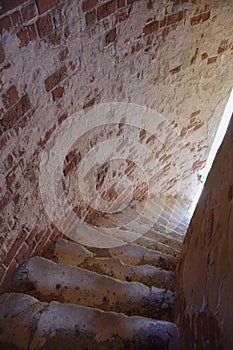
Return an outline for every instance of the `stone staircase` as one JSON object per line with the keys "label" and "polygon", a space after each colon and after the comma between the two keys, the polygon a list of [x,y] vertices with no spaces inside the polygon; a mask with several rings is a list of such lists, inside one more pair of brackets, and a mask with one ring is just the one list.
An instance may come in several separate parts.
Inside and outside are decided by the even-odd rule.
{"label": "stone staircase", "polygon": [[[114,225],[121,227],[125,222],[125,218],[132,224],[131,231],[140,229],[144,226],[150,227],[146,233],[135,241],[118,247],[110,248],[101,248],[87,247],[67,239],[59,238],[42,257],[33,257],[23,263],[18,269],[15,274],[8,292],[0,296],[0,349],[44,349],[106,350],[130,349],[151,350],[180,349],[178,327],[173,323],[175,298],[174,287],[174,273],[178,256],[182,242],[182,235],[187,226],[188,222],[183,220],[172,232],[166,233],[166,227],[167,219],[165,215],[161,215],[162,222],[153,223],[154,218],[150,212],[140,214],[140,223],[133,227],[134,220],[129,212],[119,213],[93,219],[93,225],[99,228]],[[135,209],[130,211],[135,215]]]}

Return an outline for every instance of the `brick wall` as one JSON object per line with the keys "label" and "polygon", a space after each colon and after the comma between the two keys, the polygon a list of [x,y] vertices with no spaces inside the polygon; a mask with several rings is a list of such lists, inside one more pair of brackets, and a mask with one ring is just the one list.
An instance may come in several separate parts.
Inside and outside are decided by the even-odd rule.
{"label": "brick wall", "polygon": [[[175,130],[186,146],[192,158],[192,169],[184,169],[182,174],[184,199],[190,200],[190,175],[197,171],[204,163],[219,120],[229,94],[232,78],[231,62],[232,58],[231,1],[208,1],[204,0],[176,1],[169,0],[153,1],[114,0],[110,1],[96,0],[71,1],[47,0],[2,0],[0,6],[0,31],[1,35],[0,50],[0,148],[1,152],[0,195],[1,254],[0,277],[2,291],[6,288],[13,271],[25,258],[37,254],[59,233],[51,224],[46,215],[41,201],[38,184],[40,155],[46,144],[60,124],[75,112],[103,102],[122,101],[137,103],[154,109],[166,117],[172,129],[167,130],[167,140],[171,130]],[[175,186],[174,176],[168,175],[171,164],[163,148],[158,156],[164,163],[164,180],[162,184],[164,190]],[[148,134],[144,141],[147,145],[154,142]],[[179,155],[179,149],[175,152]]]}

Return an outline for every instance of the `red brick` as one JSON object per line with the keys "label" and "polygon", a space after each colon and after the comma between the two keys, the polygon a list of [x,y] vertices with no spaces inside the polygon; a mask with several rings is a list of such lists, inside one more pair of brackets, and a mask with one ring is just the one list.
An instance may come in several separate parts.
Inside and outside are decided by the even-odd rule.
{"label": "red brick", "polygon": [[22,15],[24,20],[27,21],[28,21],[32,19],[37,15],[37,11],[36,7],[34,3],[32,3],[22,9]]}
{"label": "red brick", "polygon": [[120,8],[125,7],[126,3],[126,0],[118,0],[117,7]]}
{"label": "red brick", "polygon": [[209,19],[210,17],[210,12],[205,12],[207,13],[203,13],[201,16],[203,22]]}
{"label": "red brick", "polygon": [[47,241],[49,238],[51,233],[50,229],[47,229],[47,230],[44,234],[41,240],[38,244],[35,250],[34,254],[36,255],[40,255],[42,252],[45,246]]}
{"label": "red brick", "polygon": [[42,14],[48,10],[54,8],[59,2],[59,0],[36,0],[39,13],[40,14]]}
{"label": "red brick", "polygon": [[70,31],[68,27],[66,27],[64,31],[64,38],[67,40],[70,36]]}
{"label": "red brick", "polygon": [[164,27],[166,24],[166,16],[164,19],[160,21],[160,28]]}
{"label": "red brick", "polygon": [[167,23],[167,25],[173,24],[178,22],[182,20],[183,18],[183,11],[179,11],[179,12],[168,16]]}
{"label": "red brick", "polygon": [[161,34],[162,38],[165,39],[169,33],[169,28],[164,28]]}
{"label": "red brick", "polygon": [[152,33],[158,30],[159,24],[159,22],[158,21],[154,21],[150,23],[145,26],[144,25],[143,32],[146,36],[147,35]]}
{"label": "red brick", "polygon": [[45,80],[45,85],[46,91],[50,91],[51,90],[67,77],[67,70],[66,66],[64,66],[62,67],[50,76]]}
{"label": "red brick", "polygon": [[3,103],[6,109],[8,109],[14,104],[18,101],[19,98],[17,90],[15,86],[11,86],[2,97]]}
{"label": "red brick", "polygon": [[83,106],[83,109],[87,109],[91,107],[95,104],[96,100],[95,96],[94,98],[93,98]]}
{"label": "red brick", "polygon": [[181,66],[178,66],[174,68],[169,71],[170,73],[175,74],[179,72],[181,68]]}
{"label": "red brick", "polygon": [[9,203],[10,201],[11,195],[10,197],[10,193],[9,191],[7,192],[6,193],[1,199],[0,202],[0,211],[2,212]]}
{"label": "red brick", "polygon": [[112,0],[102,5],[97,8],[97,16],[98,20],[100,20],[108,16],[113,13],[117,10],[117,0]]}
{"label": "red brick", "polygon": [[7,12],[28,1],[29,0],[1,0],[0,15],[2,15],[2,14]]}
{"label": "red brick", "polygon": [[37,227],[33,228],[33,229],[28,236],[25,241],[26,241],[27,245],[28,245],[33,241],[34,241],[36,235],[38,231],[37,232]]}
{"label": "red brick", "polygon": [[107,45],[115,41],[116,37],[116,30],[115,28],[111,30],[106,34],[105,39],[105,41]]}
{"label": "red brick", "polygon": [[27,256],[28,259],[28,247],[25,242],[24,242],[18,252],[15,257],[16,261],[16,262],[20,264],[21,263],[24,261]]}
{"label": "red brick", "polygon": [[207,53],[203,53],[201,56],[202,60],[206,59],[208,56],[208,54]]}
{"label": "red brick", "polygon": [[22,25],[22,19],[20,11],[17,11],[10,15],[14,28],[18,27]]}
{"label": "red brick", "polygon": [[9,16],[7,16],[0,19],[0,35],[2,35],[6,32],[9,32],[12,28],[11,20]]}
{"label": "red brick", "polygon": [[85,18],[87,27],[88,26],[91,24],[95,23],[97,17],[96,16],[96,11],[94,10],[92,11],[91,11],[87,13],[86,12]]}
{"label": "red brick", "polygon": [[64,93],[64,87],[57,87],[52,91],[53,101],[57,101],[58,99],[62,98],[62,97]]}
{"label": "red brick", "polygon": [[192,118],[200,114],[201,112],[201,110],[198,110],[192,113],[191,114],[191,118]]}
{"label": "red brick", "polygon": [[143,48],[143,44],[142,43],[138,43],[134,45],[133,45],[131,49],[131,53],[134,53],[139,51]]}
{"label": "red brick", "polygon": [[122,23],[120,22],[127,20],[125,19],[129,18],[130,13],[130,9],[127,9],[122,12],[118,12],[116,15],[116,17],[115,24]]}
{"label": "red brick", "polygon": [[98,4],[98,0],[85,0],[84,2],[83,0],[82,7],[83,11],[86,12],[90,11],[91,10]]}
{"label": "red brick", "polygon": [[219,54],[227,50],[228,48],[228,40],[222,40],[218,49],[217,52]]}
{"label": "red brick", "polygon": [[23,229],[19,234],[17,238],[10,249],[10,250],[7,255],[5,259],[4,260],[4,264],[7,266],[9,266],[11,262],[14,258],[15,257],[18,250],[24,242],[26,238],[28,233],[27,231]]}
{"label": "red brick", "polygon": [[3,117],[1,121],[3,126],[5,130],[9,130],[26,112],[30,109],[30,101],[28,95],[26,95],[22,97],[19,102],[6,113]]}
{"label": "red brick", "polygon": [[36,24],[38,31],[40,37],[42,38],[49,35],[49,34],[53,32],[53,23],[52,18],[50,14],[47,15],[41,18],[40,17],[36,23]]}
{"label": "red brick", "polygon": [[52,134],[56,128],[55,124],[53,127],[46,132],[44,137],[42,140],[42,137],[38,143],[39,146],[43,147],[47,142]]}
{"label": "red brick", "polygon": [[6,183],[7,189],[11,188],[11,187],[13,184],[16,178],[16,175],[14,170],[12,170],[6,177]]}
{"label": "red brick", "polygon": [[13,276],[15,269],[16,271],[17,265],[17,264],[15,260],[13,260],[8,268],[2,283],[1,284],[0,289],[0,293],[6,292],[9,286]]}
{"label": "red brick", "polygon": [[37,35],[36,28],[34,24],[31,24],[20,31],[17,35],[21,42],[20,46],[23,47],[23,46],[27,46],[29,43],[29,42],[37,39]]}
{"label": "red brick", "polygon": [[[6,146],[8,139],[7,135],[6,134],[2,136],[0,140],[0,150],[2,151],[4,147],[5,146]],[[2,130],[3,130],[3,126],[1,126],[1,119],[0,121],[0,125]]]}
{"label": "red brick", "polygon": [[4,50],[2,46],[2,43],[0,43],[0,64],[2,64],[4,62],[5,58],[5,54]]}
{"label": "red brick", "polygon": [[61,44],[61,39],[62,41],[61,35],[60,33],[55,31],[56,32],[54,32],[51,34],[50,34],[49,38],[52,45],[57,46]]}
{"label": "red brick", "polygon": [[147,9],[153,9],[153,0],[147,0]]}
{"label": "red brick", "polygon": [[[6,271],[6,268],[0,259],[0,284],[1,286],[1,281],[2,281]],[[2,243],[3,242],[0,243],[1,245]]]}
{"label": "red brick", "polygon": [[68,47],[65,48],[60,52],[59,57],[60,61],[63,61],[68,57],[69,51]]}
{"label": "red brick", "polygon": [[59,125],[68,118],[68,117],[67,113],[65,113],[61,115],[58,119],[58,123]]}
{"label": "red brick", "polygon": [[207,64],[211,64],[216,62],[218,57],[219,56],[216,56],[212,57],[207,60]]}
{"label": "red brick", "polygon": [[196,25],[200,23],[202,18],[200,14],[196,16],[195,16],[190,19],[190,23],[192,26]]}

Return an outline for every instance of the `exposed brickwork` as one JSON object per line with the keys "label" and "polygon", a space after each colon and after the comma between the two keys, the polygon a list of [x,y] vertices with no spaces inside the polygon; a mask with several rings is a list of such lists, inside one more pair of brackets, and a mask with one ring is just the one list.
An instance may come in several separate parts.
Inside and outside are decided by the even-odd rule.
{"label": "exposed brickwork", "polygon": [[146,25],[143,29],[144,34],[147,35],[152,33],[158,30],[159,26],[159,25],[158,21],[154,21]]}
{"label": "exposed brickwork", "polygon": [[0,11],[0,15],[1,15],[15,8],[20,5],[22,5],[22,4],[27,2],[27,0],[12,0],[10,1],[6,0],[2,0],[1,3]]}
{"label": "exposed brickwork", "polygon": [[106,44],[108,44],[114,42],[116,38],[116,30],[115,28],[113,29],[107,33],[105,38]]}
{"label": "exposed brickwork", "polygon": [[4,62],[5,58],[5,53],[1,43],[0,44],[0,64],[2,64]]}
{"label": "exposed brickwork", "polygon": [[3,103],[6,109],[9,109],[13,104],[17,102],[19,98],[17,90],[15,86],[12,86],[4,93],[2,97]]}
{"label": "exposed brickwork", "polygon": [[91,24],[95,23],[97,17],[96,15],[96,11],[94,10],[92,11],[91,11],[87,13],[85,19],[86,17],[86,25],[89,26]]}
{"label": "exposed brickwork", "polygon": [[98,0],[86,0],[82,2],[82,8],[84,12],[87,12],[91,10],[98,4]]}
{"label": "exposed brickwork", "polygon": [[28,21],[36,17],[37,13],[36,3],[32,3],[22,8],[22,15],[24,20],[27,21]]}
{"label": "exposed brickwork", "polygon": [[53,23],[52,18],[50,14],[47,15],[43,17],[42,17],[36,22],[39,35],[42,38],[49,35],[53,30]]}
{"label": "exposed brickwork", "polygon": [[27,46],[31,40],[32,41],[33,41],[37,39],[37,33],[36,28],[34,24],[30,24],[32,25],[29,25],[17,33],[17,35],[20,40],[20,46]]}
{"label": "exposed brickwork", "polygon": [[[224,33],[220,30],[223,20],[221,13],[225,8],[225,4],[221,9],[205,1],[164,1],[162,8],[157,1],[119,0],[69,0],[2,0],[0,10],[0,30],[2,34],[0,45],[0,141],[2,172],[0,176],[0,211],[2,259],[8,266],[3,263],[0,267],[0,284],[6,286],[15,267],[31,255],[40,253],[44,245],[48,246],[52,238],[61,233],[50,227],[41,202],[38,185],[40,154],[56,130],[57,126],[64,122],[69,116],[83,108],[87,114],[88,109],[97,104],[108,101],[127,101],[144,105],[162,113],[175,122],[177,133],[190,148],[191,155],[195,157],[192,165],[196,168],[201,166],[207,146],[205,118],[211,121],[210,111],[214,110],[220,99],[224,100],[230,79],[229,53],[232,48],[231,32],[228,28],[228,11],[224,16]],[[160,149],[155,151],[156,139],[150,136],[141,134],[142,142],[156,153],[167,173],[171,167],[169,160]],[[81,150],[73,160],[65,160],[63,174],[68,177],[72,175],[84,154]],[[199,82],[199,76],[206,76],[205,85],[211,84],[213,90],[211,102],[206,103],[206,97],[198,95],[195,86],[200,86],[199,91],[207,91]],[[118,196],[115,186],[110,186],[102,194],[109,201]],[[16,242],[22,231],[26,232],[27,236],[20,244]],[[129,176],[133,170],[130,165],[126,166],[123,173]],[[87,148],[96,143],[96,136],[89,135],[90,141]],[[104,134],[109,138],[114,136],[114,130],[109,130]],[[216,88],[218,80],[225,83],[227,87]],[[173,184],[173,178],[167,180],[167,188]],[[122,126],[115,135],[126,132]],[[138,198],[145,193],[138,188]],[[192,133],[196,133],[192,140],[187,139]],[[180,106],[188,106],[185,111]],[[184,176],[189,177],[188,171]]]}
{"label": "exposed brickwork", "polygon": [[66,66],[64,66],[62,67],[46,79],[45,84],[46,91],[50,91],[51,90],[62,81],[67,77],[67,70]]}
{"label": "exposed brickwork", "polygon": [[10,21],[10,16],[5,16],[7,17],[2,18],[0,22],[0,34],[2,35],[6,32],[10,31],[12,28],[11,19]]}
{"label": "exposed brickwork", "polygon": [[41,14],[55,7],[59,2],[59,0],[37,0],[37,4],[39,12],[39,14]]}
{"label": "exposed brickwork", "polygon": [[100,20],[108,16],[116,11],[117,7],[117,0],[112,0],[106,3],[105,3],[97,8],[97,16],[98,20]]}
{"label": "exposed brickwork", "polygon": [[10,109],[7,113],[3,115],[2,119],[0,122],[4,129],[7,130],[13,127],[16,122],[30,109],[30,101],[28,95],[24,95],[17,104]]}

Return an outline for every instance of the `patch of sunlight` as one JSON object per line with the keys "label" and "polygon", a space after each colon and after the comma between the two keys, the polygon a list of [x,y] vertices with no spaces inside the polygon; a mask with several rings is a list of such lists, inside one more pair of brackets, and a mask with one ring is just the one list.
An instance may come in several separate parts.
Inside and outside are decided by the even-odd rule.
{"label": "patch of sunlight", "polygon": [[218,150],[222,143],[228,127],[233,111],[233,88],[226,106],[222,117],[217,131],[212,145],[210,151],[205,167],[199,171],[198,176],[200,179],[200,183],[197,188],[196,191],[192,204],[189,209],[188,213],[191,217],[193,214],[203,189],[206,180],[213,163]]}

